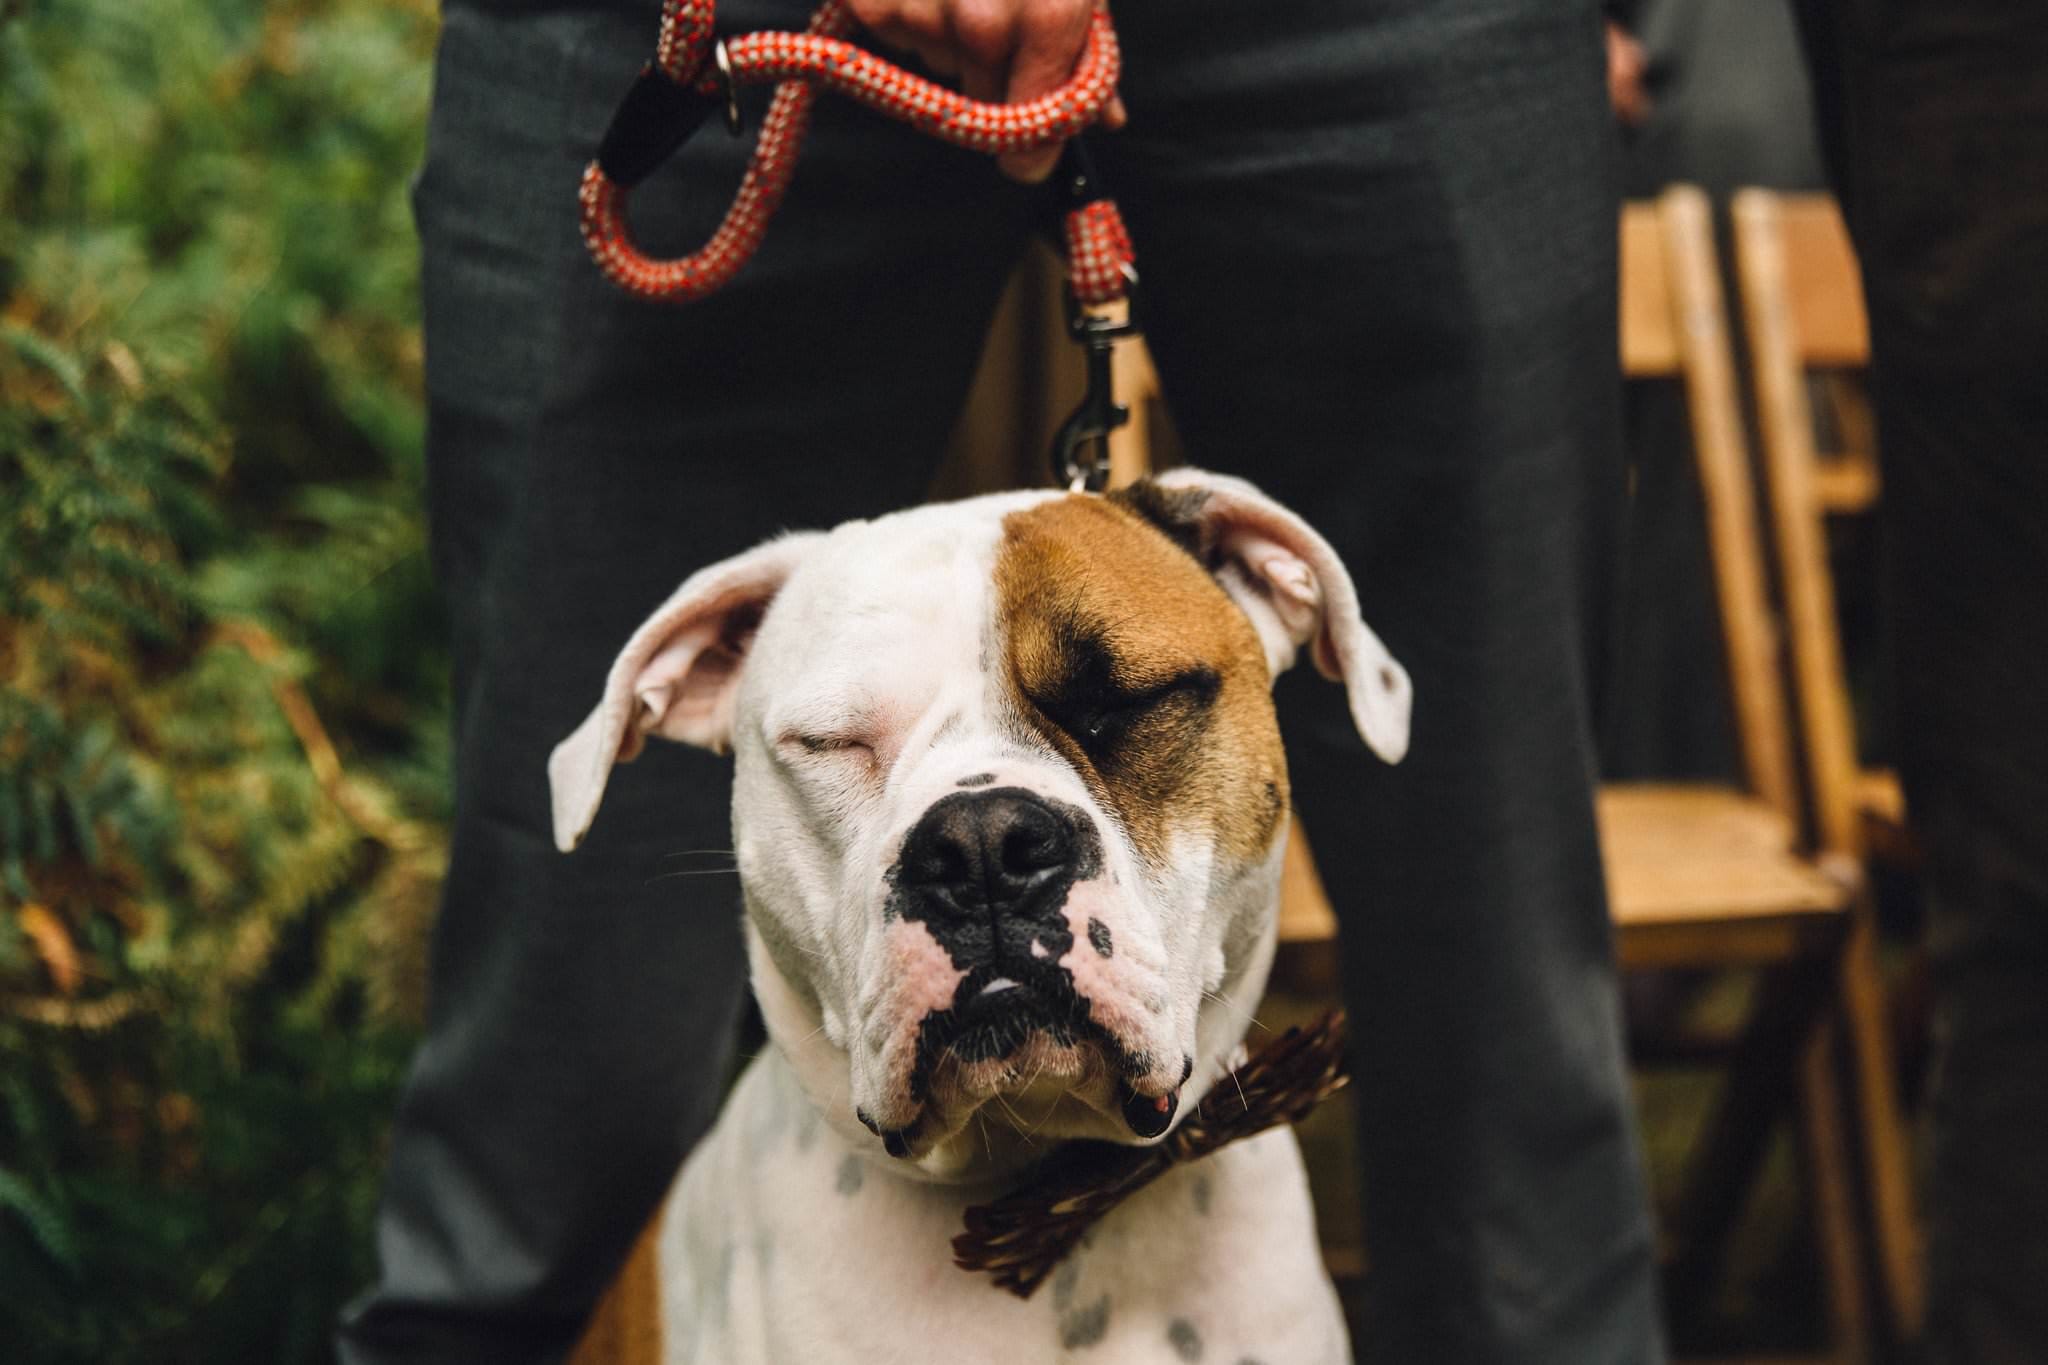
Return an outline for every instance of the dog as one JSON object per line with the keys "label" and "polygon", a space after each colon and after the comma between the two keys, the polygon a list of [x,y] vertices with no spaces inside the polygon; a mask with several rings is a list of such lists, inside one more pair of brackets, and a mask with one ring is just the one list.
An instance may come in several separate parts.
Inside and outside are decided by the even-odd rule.
{"label": "dog", "polygon": [[1037,1298],[1017,1298],[951,1263],[965,1210],[1025,1183],[1045,1156],[1073,1140],[1157,1143],[1231,1067],[1272,965],[1290,794],[1270,684],[1305,648],[1320,673],[1343,683],[1359,734],[1388,763],[1405,754],[1413,694],[1408,676],[1362,619],[1353,582],[1323,537],[1247,481],[1180,469],[1105,496],[1047,491],[991,495],[778,538],[695,574],[637,630],[610,671],[600,703],[549,760],[556,842],[568,852],[594,820],[610,770],[656,736],[734,754],[733,828],[752,981],[773,1046],[747,1067],[598,1311],[578,1359],[713,1363],[1093,1360],[1321,1365],[1350,1359],[1344,1320],[1319,1254],[1304,1171],[1292,1131],[1277,1127],[1170,1170],[1104,1217]]}

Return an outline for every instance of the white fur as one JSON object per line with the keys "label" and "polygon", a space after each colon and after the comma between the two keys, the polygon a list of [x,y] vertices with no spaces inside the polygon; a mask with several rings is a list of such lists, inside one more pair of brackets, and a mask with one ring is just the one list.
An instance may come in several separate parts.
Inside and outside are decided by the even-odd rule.
{"label": "white fur", "polygon": [[[1039,1050],[945,1073],[921,1104],[905,1084],[918,1024],[960,977],[924,925],[885,914],[888,870],[923,811],[976,775],[1082,810],[1100,837],[1102,870],[1069,891],[1069,927],[1100,918],[1116,944],[1104,960],[1078,931],[1061,962],[1084,987],[1092,1019],[1153,1068],[1135,1081],[1154,1094],[1178,1085],[1183,1056],[1194,1060],[1176,1118],[1187,1115],[1227,1069],[1263,989],[1274,951],[1281,843],[1256,867],[1224,866],[1204,839],[1183,831],[1153,868],[1065,760],[1012,715],[991,581],[1005,516],[1058,494],[1024,492],[926,508],[775,542],[693,576],[629,642],[593,715],[551,760],[559,843],[571,848],[592,819],[610,767],[652,733],[735,752],[734,832],[755,988],[775,1047],[748,1068],[715,1129],[688,1161],[664,1208],[659,1255],[670,1361],[1052,1360],[1065,1338],[1091,1337],[1085,1358],[1109,1362],[1182,1360],[1192,1331],[1206,1360],[1316,1363],[1348,1358],[1341,1314],[1320,1265],[1300,1160],[1291,1132],[1273,1132],[1171,1174],[1104,1221],[1071,1268],[1027,1304],[950,1265],[964,1208],[998,1194],[1053,1144],[1077,1136],[1129,1142],[1115,1077],[1092,1047]],[[1249,614],[1277,671],[1308,643],[1320,667],[1345,680],[1362,733],[1390,761],[1407,745],[1408,679],[1358,617],[1356,591],[1321,537],[1245,483],[1182,473],[1173,486],[1202,486],[1224,588]],[[908,1159],[890,1159],[855,1110],[915,1133]],[[735,629],[766,607],[755,634]]]}

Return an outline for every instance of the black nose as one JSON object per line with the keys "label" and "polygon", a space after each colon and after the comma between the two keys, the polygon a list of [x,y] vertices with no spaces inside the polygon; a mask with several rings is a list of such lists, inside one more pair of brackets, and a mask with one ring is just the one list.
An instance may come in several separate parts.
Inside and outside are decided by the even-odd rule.
{"label": "black nose", "polygon": [[905,840],[895,880],[907,917],[924,920],[957,961],[988,962],[1003,954],[1028,954],[1036,930],[1065,929],[1058,916],[1076,874],[1082,842],[1072,817],[1022,788],[950,794],[930,807]]}
{"label": "black nose", "polygon": [[1076,841],[1070,823],[1023,789],[1001,789],[983,793],[956,793],[934,804],[911,832],[903,849],[904,882],[959,900],[964,905],[999,908],[1027,898],[1072,866]]}

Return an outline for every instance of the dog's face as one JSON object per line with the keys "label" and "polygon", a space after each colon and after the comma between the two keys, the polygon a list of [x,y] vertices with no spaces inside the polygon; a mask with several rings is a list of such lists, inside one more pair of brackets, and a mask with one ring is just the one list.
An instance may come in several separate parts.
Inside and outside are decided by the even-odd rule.
{"label": "dog's face", "polygon": [[1352,587],[1321,538],[1245,484],[1188,471],[1113,497],[1018,493],[923,509],[775,542],[695,576],[637,635],[615,667],[605,702],[550,763],[564,847],[587,825],[613,757],[630,757],[648,732],[735,751],[734,836],[764,1017],[817,1103],[843,1130],[864,1123],[893,1153],[941,1170],[983,1149],[970,1119],[1042,1137],[1156,1138],[1170,1126],[1191,1075],[1206,1087],[1240,1037],[1267,970],[1289,795],[1269,683],[1302,643],[1348,685],[1363,733],[1389,759],[1406,745],[1408,681],[1359,620]]}

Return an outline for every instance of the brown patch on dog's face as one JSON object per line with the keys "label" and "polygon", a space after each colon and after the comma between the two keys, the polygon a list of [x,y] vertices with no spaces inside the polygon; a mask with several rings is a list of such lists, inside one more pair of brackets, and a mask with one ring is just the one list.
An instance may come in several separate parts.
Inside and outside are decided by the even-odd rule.
{"label": "brown patch on dog's face", "polygon": [[1149,519],[1155,510],[1132,501],[1075,495],[1008,515],[995,572],[1007,678],[1019,716],[1077,769],[1095,796],[1124,825],[1141,857],[1156,867],[1167,858],[1172,833],[1199,830],[1223,856],[1242,865],[1266,855],[1287,809],[1288,787],[1264,651],[1251,624],[1189,551]]}

